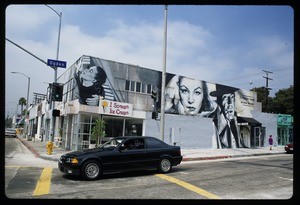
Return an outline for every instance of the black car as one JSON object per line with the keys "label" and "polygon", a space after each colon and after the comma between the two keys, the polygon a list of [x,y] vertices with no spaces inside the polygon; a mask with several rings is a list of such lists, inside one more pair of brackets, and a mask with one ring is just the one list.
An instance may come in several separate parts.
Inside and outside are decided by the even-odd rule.
{"label": "black car", "polygon": [[171,171],[172,167],[180,164],[182,160],[181,151],[181,147],[170,145],[156,138],[147,136],[127,136],[125,137],[119,137],[113,138],[99,147],[80,151],[76,151],[65,154],[61,156],[58,165],[61,172],[70,175],[79,175],[88,180],[93,180],[99,178],[102,174],[112,172],[119,172],[131,170],[156,168],[160,173],[166,173]]}

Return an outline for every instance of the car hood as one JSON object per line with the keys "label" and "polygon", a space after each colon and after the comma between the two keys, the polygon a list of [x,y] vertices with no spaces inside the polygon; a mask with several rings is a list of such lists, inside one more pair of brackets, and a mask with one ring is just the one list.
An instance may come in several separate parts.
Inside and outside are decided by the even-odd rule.
{"label": "car hood", "polygon": [[87,149],[78,151],[74,151],[67,153],[61,156],[66,157],[76,157],[84,155],[88,155],[94,153],[104,153],[111,152],[111,150],[106,150],[102,148],[95,148],[91,149]]}

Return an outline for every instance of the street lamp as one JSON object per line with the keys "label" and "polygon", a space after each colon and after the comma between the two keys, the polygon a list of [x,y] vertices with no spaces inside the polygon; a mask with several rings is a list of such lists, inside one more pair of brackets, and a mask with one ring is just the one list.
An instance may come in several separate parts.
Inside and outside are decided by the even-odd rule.
{"label": "street lamp", "polygon": [[[26,77],[27,77],[28,80],[27,93],[26,107],[25,118],[26,120],[26,116],[28,112],[29,102],[29,98],[30,82],[30,77],[24,74],[25,73],[17,72],[12,72],[10,73],[16,74],[20,74]],[[27,134],[27,124],[25,120],[24,121],[25,127],[24,125],[25,136],[27,136],[27,141],[29,138],[29,136]]]}
{"label": "street lamp", "polygon": [[[59,48],[60,38],[61,24],[62,16],[62,12],[58,13],[56,10],[49,6],[50,5],[45,4],[45,6],[46,6],[56,13],[59,17],[59,27],[58,36],[57,49],[56,60],[58,60],[59,56]],[[55,130],[55,118],[57,117],[52,116],[52,120],[51,124],[52,128],[51,126],[52,136],[50,133],[49,141],[53,141],[54,140]],[[57,67],[54,67],[55,74],[54,75],[54,83],[58,82],[57,81]],[[52,110],[56,109],[55,108],[55,101],[52,101]]]}

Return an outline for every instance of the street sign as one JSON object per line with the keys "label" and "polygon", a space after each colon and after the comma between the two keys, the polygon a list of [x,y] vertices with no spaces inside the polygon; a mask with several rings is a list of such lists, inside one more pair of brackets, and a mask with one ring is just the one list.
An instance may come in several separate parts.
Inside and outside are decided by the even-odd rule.
{"label": "street sign", "polygon": [[66,66],[67,62],[63,61],[55,60],[51,59],[47,59],[47,64],[48,66],[57,67],[66,68]]}

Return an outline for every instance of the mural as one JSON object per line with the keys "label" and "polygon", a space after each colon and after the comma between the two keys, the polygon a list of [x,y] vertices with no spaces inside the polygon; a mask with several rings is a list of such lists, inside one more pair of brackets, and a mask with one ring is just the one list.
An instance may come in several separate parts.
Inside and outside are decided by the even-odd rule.
{"label": "mural", "polygon": [[94,62],[90,56],[82,56],[74,65],[74,74],[75,84],[74,99],[79,99],[79,103],[87,105],[98,106],[100,97],[111,100],[115,100],[115,98],[111,91],[111,90],[107,84],[107,76],[106,72],[102,66]]}
{"label": "mural", "polygon": [[235,92],[240,89],[221,85],[208,83],[207,82],[182,76],[175,75],[167,82],[165,91],[165,112],[170,114],[189,115],[213,118],[212,119],[215,132],[213,138],[217,148],[236,148],[243,147],[238,130],[237,121],[237,116],[235,104]]}
{"label": "mural", "polygon": [[[256,101],[253,91],[246,91],[231,87],[177,75],[167,73],[166,77],[165,100],[165,113],[180,115],[187,115],[211,118],[214,130],[213,143],[216,148],[233,148],[246,147],[241,137],[237,121],[237,114],[244,116],[252,117],[250,112],[253,108]],[[65,87],[69,90],[68,97],[71,100],[78,99],[80,104],[98,106],[101,98],[110,102],[131,103],[134,109],[150,110],[148,100],[152,104],[151,94],[151,90],[156,89],[160,97],[161,87],[161,72],[132,65],[115,62],[87,56],[83,56],[75,62],[62,78],[69,78]],[[160,100],[155,104],[160,108]]]}

